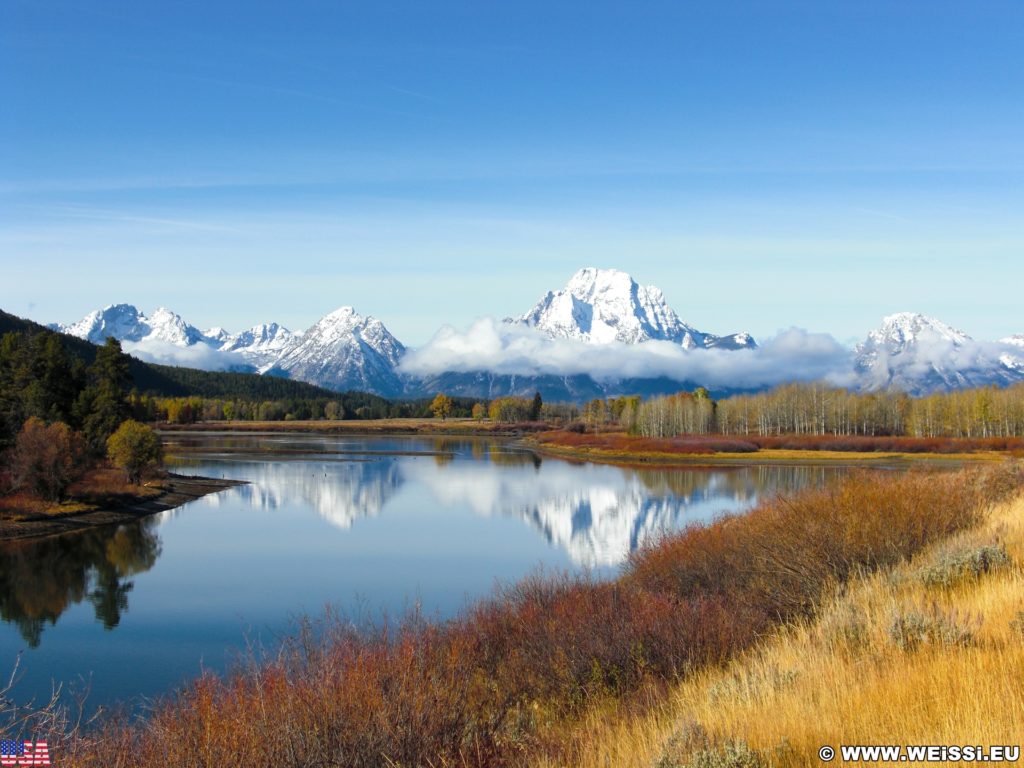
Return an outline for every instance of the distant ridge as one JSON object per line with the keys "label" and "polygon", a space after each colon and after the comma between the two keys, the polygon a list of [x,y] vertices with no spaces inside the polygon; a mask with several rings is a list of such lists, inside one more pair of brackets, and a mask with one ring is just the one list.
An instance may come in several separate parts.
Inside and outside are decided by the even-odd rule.
{"label": "distant ridge", "polygon": [[[524,357],[522,373],[488,370],[486,364],[412,375],[403,366],[408,350],[379,319],[345,305],[324,316],[303,332],[293,332],[277,323],[264,322],[236,334],[218,326],[201,331],[168,308],[159,308],[148,316],[129,304],[113,304],[70,324],[51,326],[74,336],[99,343],[109,335],[122,340],[130,353],[154,363],[180,359],[185,366],[209,370],[248,371],[305,382],[337,392],[359,390],[390,398],[431,398],[437,391],[481,399],[541,392],[545,399],[580,401],[621,394],[652,395],[709,384],[669,369],[644,376],[642,368],[614,381],[585,369],[553,374],[536,373],[545,368]],[[641,285],[623,270],[588,267],[578,270],[562,288],[546,292],[534,306],[520,316],[506,318],[502,327],[530,329],[557,343],[574,342],[593,348],[667,343],[693,357],[678,370],[704,370],[689,362],[715,360],[737,376],[710,388],[719,395],[765,387],[747,382],[722,352],[738,353],[736,360],[756,361],[762,349],[749,333],[714,334],[683,321],[658,287]],[[980,342],[937,319],[919,313],[903,312],[889,315],[851,351],[836,342],[844,369],[834,371],[845,385],[862,390],[900,390],[915,395],[986,385],[1004,386],[1024,380],[1024,333],[993,342]],[[780,378],[799,367],[799,360],[787,359],[785,364],[771,358],[761,365],[778,371]]]}
{"label": "distant ridge", "polygon": [[[214,372],[182,367],[152,364],[129,355],[129,365],[135,388],[141,393],[170,397],[185,397],[189,396],[262,399],[311,398],[335,398],[338,393],[303,382],[248,373],[230,372]],[[32,335],[53,329],[0,310],[0,335],[10,332]],[[68,352],[88,364],[94,360],[98,348],[96,344],[56,330],[60,334]]]}

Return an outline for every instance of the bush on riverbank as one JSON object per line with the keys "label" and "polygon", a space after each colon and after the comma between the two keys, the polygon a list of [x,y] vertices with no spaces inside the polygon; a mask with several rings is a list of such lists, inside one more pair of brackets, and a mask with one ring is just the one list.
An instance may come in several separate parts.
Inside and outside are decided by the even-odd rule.
{"label": "bush on riverbank", "polygon": [[751,513],[673,535],[634,556],[620,579],[605,584],[572,577],[535,577],[504,589],[452,621],[441,625],[415,617],[368,632],[336,619],[296,636],[274,659],[245,666],[222,678],[208,675],[156,709],[147,721],[103,729],[96,737],[62,741],[61,764],[71,766],[379,766],[519,766],[542,754],[557,754],[568,724],[602,701],[631,701],[748,648],[785,620],[810,615],[834,584],[911,556],[930,543],[978,523],[986,506],[1021,488],[1021,468],[1009,465],[955,473],[853,474],[829,488],[765,502]]}
{"label": "bush on riverbank", "polygon": [[[780,768],[820,767],[820,745],[875,743],[906,744],[957,744],[976,739],[979,745],[1018,744],[1024,712],[1024,696],[1018,671],[1024,666],[1024,644],[1021,633],[1021,596],[1024,592],[1024,497],[1011,503],[997,507],[982,524],[924,550],[911,561],[855,581],[824,603],[814,621],[798,622],[730,664],[696,674],[674,690],[669,704],[647,720],[624,721],[616,727],[627,733],[647,732],[646,744],[624,742],[624,759],[611,758],[618,768],[693,765],[709,748],[720,752],[729,744],[742,739],[751,754]],[[616,737],[609,732],[588,734],[588,750],[570,763],[578,768],[603,768]]]}
{"label": "bush on riverbank", "polygon": [[992,451],[1024,452],[1024,438],[937,438],[804,435],[761,436],[691,435],[658,438],[635,436],[620,431],[598,432],[559,430],[539,434],[535,437],[542,445],[580,450],[596,450],[640,457],[651,454],[675,454],[752,453],[761,450],[786,450],[870,453],[955,454]]}

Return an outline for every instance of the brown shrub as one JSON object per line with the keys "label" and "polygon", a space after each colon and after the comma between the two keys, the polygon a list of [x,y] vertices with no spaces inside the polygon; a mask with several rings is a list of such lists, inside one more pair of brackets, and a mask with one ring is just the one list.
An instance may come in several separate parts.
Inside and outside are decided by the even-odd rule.
{"label": "brown shrub", "polygon": [[830,582],[843,581],[856,571],[885,567],[920,550],[927,544],[976,523],[980,512],[979,501],[988,501],[991,495],[981,481],[965,482],[965,474],[913,472],[901,475],[865,471],[855,472],[827,488],[769,501],[744,516],[728,518],[703,528],[691,529],[632,555],[625,577],[651,590],[672,591],[683,599],[706,595],[722,596],[749,613],[747,619],[761,627],[797,615],[807,615]]}
{"label": "brown shrub", "polygon": [[561,430],[543,433],[536,437],[542,443],[572,448],[585,448],[623,452],[699,454],[721,452],[753,452],[759,450],[796,450],[819,451],[919,453],[946,454],[991,451],[1024,452],[1024,438],[925,438],[885,436],[780,435],[776,436],[689,435],[660,438],[647,438],[616,432],[579,434],[575,431]]}
{"label": "brown shrub", "polygon": [[567,576],[530,578],[501,590],[452,621],[440,625],[413,615],[396,625],[360,630],[337,618],[316,629],[307,625],[271,659],[247,664],[224,677],[206,676],[156,709],[148,721],[107,729],[97,743],[72,741],[61,764],[71,766],[340,766],[499,766],[524,764],[541,751],[557,751],[557,734],[586,708],[609,697],[630,697],[700,666],[725,660],[789,617],[812,612],[826,589],[854,573],[888,565],[979,519],[981,504],[1011,492],[1011,483],[967,471],[955,474],[857,472],[829,488],[768,501],[750,513],[674,535],[632,556],[622,578],[605,583]]}
{"label": "brown shrub", "polygon": [[83,442],[80,436],[64,423],[58,422],[48,425],[40,419],[33,417],[26,421],[18,435],[11,453],[11,467],[12,485],[15,490],[21,490],[49,501],[60,501],[73,481],[83,474],[85,467]]}

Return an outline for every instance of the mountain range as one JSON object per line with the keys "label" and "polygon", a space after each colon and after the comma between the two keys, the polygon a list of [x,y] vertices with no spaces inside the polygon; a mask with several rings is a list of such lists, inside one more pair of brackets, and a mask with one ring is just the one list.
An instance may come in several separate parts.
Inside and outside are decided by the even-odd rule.
{"label": "mountain range", "polygon": [[[578,401],[624,393],[651,395],[701,385],[719,369],[725,373],[712,389],[718,393],[763,388],[771,380],[764,377],[774,365],[780,383],[792,364],[792,376],[799,379],[800,350],[787,350],[784,360],[770,342],[762,349],[749,333],[713,334],[684,322],[656,286],[641,286],[627,273],[612,269],[580,269],[561,290],[549,291],[527,312],[484,330],[505,344],[496,354],[464,357],[450,368],[423,365],[423,359],[440,359],[431,346],[411,352],[377,318],[361,315],[350,306],[340,307],[299,333],[269,321],[234,334],[218,326],[202,331],[163,306],[147,316],[130,304],[113,304],[68,325],[52,324],[51,328],[99,344],[110,336],[122,341],[127,351],[142,358],[166,361],[180,354],[182,363],[196,367],[248,371],[295,379],[338,391],[362,390],[388,397],[425,397],[437,392],[483,398],[541,392],[545,399]],[[914,313],[889,315],[852,350],[831,349],[826,378],[864,390],[897,389],[916,395],[984,385],[1004,386],[1024,380],[1024,333],[994,342],[980,342],[934,318]],[[660,365],[646,367],[636,353],[643,352]],[[633,366],[615,366],[616,355],[633,361]],[[556,353],[570,363],[550,364]],[[756,371],[758,376],[746,380],[746,371]]]}

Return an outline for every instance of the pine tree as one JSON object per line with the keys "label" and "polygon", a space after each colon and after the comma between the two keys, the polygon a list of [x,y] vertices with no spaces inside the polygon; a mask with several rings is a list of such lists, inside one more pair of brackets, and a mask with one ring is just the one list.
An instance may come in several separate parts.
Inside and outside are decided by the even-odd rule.
{"label": "pine tree", "polygon": [[106,441],[122,422],[131,416],[131,408],[127,398],[132,381],[128,358],[122,351],[119,340],[109,337],[97,353],[95,361],[88,369],[89,384],[78,398],[77,411],[82,420],[83,432],[93,452],[102,454],[106,447]]}
{"label": "pine tree", "polygon": [[532,401],[529,417],[531,421],[537,421],[540,417],[543,405],[542,397],[539,391],[536,391]]}

